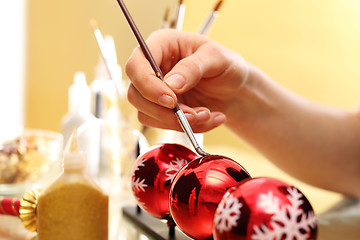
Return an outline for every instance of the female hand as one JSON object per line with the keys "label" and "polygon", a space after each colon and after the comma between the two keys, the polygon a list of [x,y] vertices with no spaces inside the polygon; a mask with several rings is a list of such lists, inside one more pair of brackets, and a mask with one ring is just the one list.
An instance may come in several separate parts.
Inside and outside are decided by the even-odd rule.
{"label": "female hand", "polygon": [[179,103],[194,131],[195,132],[204,132],[212,129],[224,123],[227,117],[231,117],[231,109],[236,109],[238,93],[248,74],[247,64],[240,55],[201,35],[181,32],[174,30],[160,30],[153,33],[147,40],[147,44],[155,60],[164,74],[164,82],[157,78],[152,68],[139,47],[134,50],[126,65],[126,72],[132,83],[128,91],[128,100],[138,109],[138,118],[141,123],[147,126],[158,127],[167,129],[182,130],[172,109]]}

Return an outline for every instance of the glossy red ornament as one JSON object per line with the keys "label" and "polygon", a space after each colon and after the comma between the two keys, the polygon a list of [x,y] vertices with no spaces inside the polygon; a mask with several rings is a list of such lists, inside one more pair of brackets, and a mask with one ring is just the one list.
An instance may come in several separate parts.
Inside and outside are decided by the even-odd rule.
{"label": "glossy red ornament", "polygon": [[163,144],[159,145],[155,145],[143,154],[138,157],[133,167],[131,179],[131,185],[132,191],[139,206],[145,211],[155,217],[160,218],[168,219],[170,215],[169,212],[169,193],[171,182],[179,169],[186,165],[190,161],[198,157],[198,155],[186,147],[178,144]]}
{"label": "glossy red ornament", "polygon": [[231,187],[236,185],[241,181],[251,176],[248,173],[240,164],[229,158],[223,156],[211,155],[196,159],[192,161],[178,172],[171,186],[170,193],[170,212],[176,224],[184,233],[193,238],[198,239],[206,239],[211,238],[213,229],[213,219],[217,206],[225,192]]}
{"label": "glossy red ornament", "polygon": [[19,216],[20,203],[20,199],[9,198],[0,196],[0,215],[6,215]]}
{"label": "glossy red ornament", "polygon": [[214,239],[219,240],[271,240],[275,239],[290,240],[311,240],[316,239],[317,231],[317,222],[316,217],[311,205],[304,195],[296,188],[281,181],[271,178],[262,177],[243,181],[243,182],[227,191],[219,204],[214,217]]}

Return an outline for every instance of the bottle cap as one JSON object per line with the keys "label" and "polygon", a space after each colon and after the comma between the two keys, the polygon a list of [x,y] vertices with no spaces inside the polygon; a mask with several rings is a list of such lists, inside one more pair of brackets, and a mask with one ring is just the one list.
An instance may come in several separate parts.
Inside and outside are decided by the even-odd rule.
{"label": "bottle cap", "polygon": [[63,154],[63,158],[64,170],[75,169],[84,169],[85,167],[85,163],[86,157],[84,153],[85,152],[80,151],[79,148],[77,136],[77,128],[74,128],[73,132],[68,141]]}
{"label": "bottle cap", "polygon": [[74,76],[74,80],[73,84],[69,87],[69,112],[76,112],[83,113],[87,114],[90,113],[90,90],[86,82],[86,78],[84,73],[82,72],[76,72]]}

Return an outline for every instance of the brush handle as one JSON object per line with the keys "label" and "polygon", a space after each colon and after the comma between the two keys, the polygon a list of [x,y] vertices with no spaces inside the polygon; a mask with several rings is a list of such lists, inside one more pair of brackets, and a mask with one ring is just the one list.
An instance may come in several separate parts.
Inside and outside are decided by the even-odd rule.
{"label": "brush handle", "polygon": [[117,0],[118,3],[121,9],[135,36],[145,56],[151,65],[157,77],[163,80],[163,75],[159,67],[156,63],[142,36],[130,14],[123,0]]}
{"label": "brush handle", "polygon": [[217,11],[213,11],[213,13],[212,11],[204,22],[200,29],[199,29],[198,33],[202,35],[207,35],[208,31],[209,31],[211,26],[215,19],[219,16],[219,12]]}

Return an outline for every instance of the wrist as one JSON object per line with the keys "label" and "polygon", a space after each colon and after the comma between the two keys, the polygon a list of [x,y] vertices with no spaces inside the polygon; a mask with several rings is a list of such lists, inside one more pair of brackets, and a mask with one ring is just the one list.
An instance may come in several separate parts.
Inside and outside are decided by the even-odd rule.
{"label": "wrist", "polygon": [[238,88],[236,93],[235,98],[231,103],[227,113],[226,112],[227,120],[225,124],[239,135],[243,135],[247,131],[252,128],[253,125],[258,125],[264,115],[270,114],[273,110],[272,104],[267,95],[266,86],[268,81],[268,77],[256,67],[249,63],[244,63],[247,65],[242,68],[245,69],[241,72],[243,80]]}

